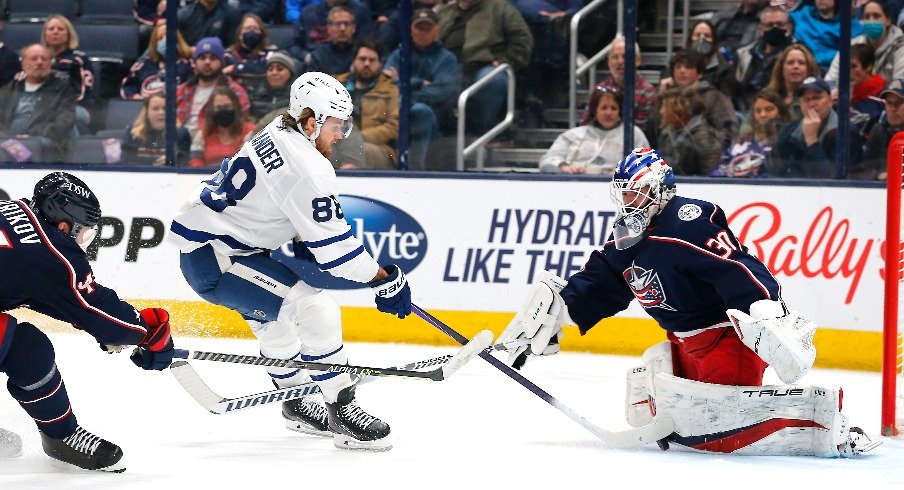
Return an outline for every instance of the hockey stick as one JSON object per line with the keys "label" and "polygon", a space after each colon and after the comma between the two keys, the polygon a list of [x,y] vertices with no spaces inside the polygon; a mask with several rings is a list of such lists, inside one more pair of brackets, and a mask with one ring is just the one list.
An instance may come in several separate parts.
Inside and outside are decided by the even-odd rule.
{"label": "hockey stick", "polygon": [[[213,391],[204,381],[193,367],[186,361],[179,360],[172,363],[170,367],[171,372],[180,384],[193,399],[208,411],[215,414],[223,414],[267,404],[295,399],[320,392],[320,388],[314,382],[232,398],[222,396]],[[397,369],[421,369],[449,362],[455,356],[448,354],[443,356],[409,363]],[[505,350],[526,344],[528,341],[523,338],[505,343],[496,344],[485,349],[486,353],[493,350]],[[366,376],[358,383],[367,383],[377,378]]]}
{"label": "hockey stick", "polygon": [[[515,370],[484,350],[479,356],[546,402],[592,433],[611,447],[632,447],[658,441],[668,436],[674,432],[674,423],[669,417],[656,417],[652,423],[639,427],[622,431],[609,431],[601,428],[590,422],[566,406],[554,397]],[[412,304],[412,311],[420,317],[462,345],[467,342],[467,338],[416,305]]]}
{"label": "hockey stick", "polygon": [[472,339],[463,343],[464,347],[437,368],[430,371],[418,371],[413,369],[368,367],[308,361],[285,360],[256,356],[228,354],[202,351],[192,351],[181,349],[175,349],[174,357],[201,360],[270,367],[304,369],[334,373],[344,373],[361,376],[396,377],[442,381],[446,379],[466,363],[478,355],[485,349],[489,347],[494,335],[488,330],[482,330]]}

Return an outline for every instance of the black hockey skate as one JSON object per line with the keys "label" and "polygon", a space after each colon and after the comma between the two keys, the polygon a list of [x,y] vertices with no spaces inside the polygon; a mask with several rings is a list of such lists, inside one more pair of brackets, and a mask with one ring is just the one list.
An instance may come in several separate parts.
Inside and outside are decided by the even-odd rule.
{"label": "black hockey skate", "polygon": [[392,448],[387,436],[390,432],[390,427],[383,421],[369,414],[359,407],[355,401],[355,384],[340,391],[336,403],[326,403],[329,419],[329,428],[333,433],[335,446],[344,449],[364,449],[378,451],[385,451]]}
{"label": "black hockey skate", "polygon": [[291,430],[313,435],[328,437],[333,435],[329,428],[327,411],[325,407],[312,396],[306,396],[301,398],[282,402],[282,414],[286,421],[286,427]]}
{"label": "black hockey skate", "polygon": [[120,447],[85,430],[81,426],[77,426],[76,431],[68,437],[61,439],[53,439],[41,432],[43,450],[50,457],[61,462],[84,469],[120,473],[126,470],[122,460],[123,453]]}

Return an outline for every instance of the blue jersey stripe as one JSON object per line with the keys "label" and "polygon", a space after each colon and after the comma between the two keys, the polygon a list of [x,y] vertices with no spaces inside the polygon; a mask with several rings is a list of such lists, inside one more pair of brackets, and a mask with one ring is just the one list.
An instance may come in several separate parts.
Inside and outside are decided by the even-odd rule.
{"label": "blue jersey stripe", "polygon": [[317,248],[326,246],[346,239],[353,236],[353,232],[350,228],[348,231],[340,235],[333,237],[321,240],[315,241],[304,241],[303,243],[309,248]]}
{"label": "blue jersey stripe", "polygon": [[214,240],[218,240],[236,250],[255,250],[259,248],[253,247],[240,242],[234,238],[226,235],[217,235],[212,233],[189,229],[177,221],[173,221],[170,228],[172,232],[190,241],[201,243],[206,243]]}
{"label": "blue jersey stripe", "polygon": [[310,361],[308,362],[317,361],[326,358],[333,355],[337,353],[343,349],[342,344],[336,349],[328,353],[321,355],[306,355],[302,354],[301,358],[305,361]]}
{"label": "blue jersey stripe", "polygon": [[349,261],[353,259],[360,254],[365,252],[365,247],[362,245],[357,248],[351,252],[340,257],[334,260],[320,265],[320,270],[326,270],[334,268]]}

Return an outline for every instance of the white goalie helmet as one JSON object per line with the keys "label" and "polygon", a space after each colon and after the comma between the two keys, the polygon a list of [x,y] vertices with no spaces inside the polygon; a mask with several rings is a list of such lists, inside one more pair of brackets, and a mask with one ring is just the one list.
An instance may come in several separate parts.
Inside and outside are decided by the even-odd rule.
{"label": "white goalie helmet", "polygon": [[353,104],[350,94],[342,84],[330,75],[319,72],[308,72],[296,78],[291,87],[288,114],[298,121],[305,107],[313,109],[316,125],[313,133],[307,137],[313,142],[319,135],[322,127],[328,117],[333,117],[342,121],[341,131],[344,137],[348,136],[351,131],[352,125],[351,117],[353,108]]}
{"label": "white goalie helmet", "polygon": [[674,173],[658,152],[650,148],[636,148],[619,162],[613,177],[610,196],[616,207],[617,213],[613,230],[616,248],[622,250],[630,247],[642,240],[653,218],[659,214],[676,192]]}

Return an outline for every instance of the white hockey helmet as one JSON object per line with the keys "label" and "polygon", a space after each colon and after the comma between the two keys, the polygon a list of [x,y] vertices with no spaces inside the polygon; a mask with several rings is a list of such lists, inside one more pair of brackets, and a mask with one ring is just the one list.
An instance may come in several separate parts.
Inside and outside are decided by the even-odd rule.
{"label": "white hockey helmet", "polygon": [[342,84],[330,75],[319,72],[307,72],[298,77],[291,86],[288,114],[297,120],[305,107],[310,108],[314,113],[316,124],[313,134],[308,136],[312,142],[317,138],[323,125],[328,117],[333,117],[342,121],[341,131],[344,137],[348,136],[352,127],[351,116],[353,108],[353,104],[350,94]]}
{"label": "white hockey helmet", "polygon": [[653,218],[661,212],[675,194],[676,188],[673,171],[657,151],[650,148],[635,148],[618,163],[612,180],[610,197],[618,210],[613,228],[616,248],[620,250],[629,248],[643,239]]}

